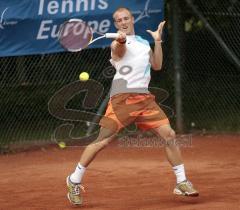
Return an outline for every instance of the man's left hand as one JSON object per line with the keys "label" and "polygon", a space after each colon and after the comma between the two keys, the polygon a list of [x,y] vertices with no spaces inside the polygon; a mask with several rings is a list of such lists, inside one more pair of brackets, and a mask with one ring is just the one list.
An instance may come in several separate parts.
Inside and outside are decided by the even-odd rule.
{"label": "man's left hand", "polygon": [[155,41],[162,41],[162,33],[164,25],[166,21],[162,21],[158,26],[158,29],[155,31],[154,32],[150,30],[147,30],[148,33],[150,33],[154,40]]}

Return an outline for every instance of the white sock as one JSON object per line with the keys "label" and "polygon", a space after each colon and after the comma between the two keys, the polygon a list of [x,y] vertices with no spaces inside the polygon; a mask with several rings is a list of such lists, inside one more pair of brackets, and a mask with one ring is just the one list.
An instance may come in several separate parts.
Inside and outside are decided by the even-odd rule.
{"label": "white sock", "polygon": [[78,164],[75,170],[70,176],[70,178],[71,182],[76,183],[81,183],[82,178],[85,172],[86,168],[79,163]]}
{"label": "white sock", "polygon": [[177,184],[186,180],[185,170],[184,168],[184,164],[180,164],[182,165],[179,165],[172,167],[176,176],[177,180]]}

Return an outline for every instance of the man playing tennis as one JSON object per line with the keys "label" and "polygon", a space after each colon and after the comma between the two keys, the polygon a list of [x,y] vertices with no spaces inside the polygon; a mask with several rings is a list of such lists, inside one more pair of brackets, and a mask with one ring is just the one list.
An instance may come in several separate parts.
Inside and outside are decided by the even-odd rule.
{"label": "man playing tennis", "polygon": [[147,30],[153,38],[155,43],[154,51],[152,51],[148,42],[135,34],[134,29],[134,18],[130,10],[126,8],[118,8],[113,14],[114,24],[118,31],[119,35],[117,39],[112,42],[111,47],[111,64],[115,67],[116,71],[112,84],[111,93],[111,97],[105,115],[100,122],[101,127],[99,135],[96,141],[86,147],[74,172],[67,177],[68,197],[71,203],[78,205],[82,203],[81,191],[82,187],[81,183],[85,170],[98,153],[112,141],[120,129],[128,125],[134,121],[141,130],[152,130],[158,136],[165,140],[165,149],[167,158],[171,165],[176,176],[177,182],[176,186],[173,192],[178,195],[193,196],[198,196],[199,193],[195,190],[190,182],[186,179],[184,166],[179,149],[176,144],[172,143],[175,139],[175,132],[171,127],[167,117],[157,104],[153,95],[149,93],[148,88],[150,77],[150,67],[155,70],[160,70],[162,66],[163,54],[162,56],[161,37],[165,21],[161,22],[155,32]]}

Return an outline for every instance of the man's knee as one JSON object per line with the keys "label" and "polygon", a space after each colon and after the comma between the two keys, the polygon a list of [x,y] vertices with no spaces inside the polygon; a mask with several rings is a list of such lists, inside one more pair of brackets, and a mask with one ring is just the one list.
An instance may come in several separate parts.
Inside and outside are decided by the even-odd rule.
{"label": "man's knee", "polygon": [[168,142],[169,141],[174,141],[176,137],[175,131],[170,127],[168,127],[164,129],[163,132],[160,133],[160,135],[164,140]]}
{"label": "man's knee", "polygon": [[165,131],[163,136],[162,136],[165,141],[165,142],[167,146],[173,145],[175,142],[176,135],[175,131],[171,128],[170,128]]}
{"label": "man's knee", "polygon": [[103,149],[107,146],[109,145],[112,140],[111,138],[107,138],[103,139],[99,138],[97,140],[93,142],[89,145],[87,146],[93,148],[97,151],[99,151]]}
{"label": "man's knee", "polygon": [[100,132],[97,139],[89,145],[87,146],[93,148],[97,151],[104,149],[106,146],[110,144],[110,142],[112,142],[116,135],[116,132],[112,130],[102,127],[100,130]]}
{"label": "man's knee", "polygon": [[170,128],[167,136],[167,140],[174,140],[176,138],[176,134],[174,130],[171,128]]}
{"label": "man's knee", "polygon": [[174,130],[172,129],[170,125],[166,125],[155,129],[153,129],[153,132],[157,134],[157,135],[165,140],[168,140],[175,139],[176,135]]}
{"label": "man's knee", "polygon": [[169,129],[169,130],[165,138],[166,146],[171,146],[175,145],[175,141],[176,135],[174,130],[173,129]]}
{"label": "man's knee", "polygon": [[105,139],[96,143],[100,148],[104,148],[110,144],[111,140],[109,139]]}

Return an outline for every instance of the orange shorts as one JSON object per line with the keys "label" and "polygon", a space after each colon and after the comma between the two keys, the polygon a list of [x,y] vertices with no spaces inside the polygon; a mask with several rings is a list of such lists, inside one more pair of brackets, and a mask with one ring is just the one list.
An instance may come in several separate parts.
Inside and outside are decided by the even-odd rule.
{"label": "orange shorts", "polygon": [[125,94],[120,94],[113,96],[110,100],[104,117],[100,120],[99,124],[103,127],[113,129],[115,123],[116,132],[134,122],[140,129],[145,130],[156,128],[165,124],[169,124],[169,120],[161,108],[157,104],[155,101],[155,96],[151,94],[127,93],[123,93]]}

